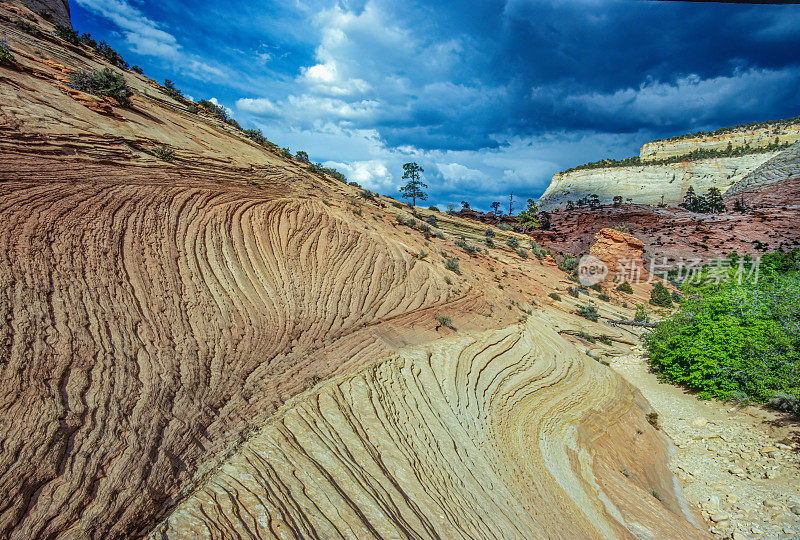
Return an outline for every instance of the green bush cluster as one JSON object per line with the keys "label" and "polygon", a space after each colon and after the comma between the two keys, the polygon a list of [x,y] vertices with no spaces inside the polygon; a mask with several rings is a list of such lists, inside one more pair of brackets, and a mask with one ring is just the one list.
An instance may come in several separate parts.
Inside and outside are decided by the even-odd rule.
{"label": "green bush cluster", "polygon": [[630,283],[626,281],[625,281],[617,286],[617,291],[623,292],[628,294],[632,294],[634,292]]}
{"label": "green bush cluster", "polygon": [[578,315],[587,319],[594,322],[598,321],[599,315],[595,306],[589,305],[578,306],[576,312]]}
{"label": "green bush cluster", "polygon": [[115,72],[109,68],[105,68],[101,71],[97,72],[89,72],[83,71],[74,73],[70,75],[70,86],[78,90],[96,95],[112,97],[118,101],[121,105],[126,107],[130,106],[130,98],[133,93],[128,87],[122,74]]}
{"label": "green bush cluster", "polygon": [[787,253],[766,255],[761,262],[761,279],[741,282],[728,280],[721,283],[710,282],[694,286],[684,285],[686,297],[677,313],[644,337],[649,353],[651,366],[666,379],[686,386],[701,393],[701,397],[742,400],[742,392],[755,401],[771,404],[783,410],[800,413],[800,328],[800,249]]}

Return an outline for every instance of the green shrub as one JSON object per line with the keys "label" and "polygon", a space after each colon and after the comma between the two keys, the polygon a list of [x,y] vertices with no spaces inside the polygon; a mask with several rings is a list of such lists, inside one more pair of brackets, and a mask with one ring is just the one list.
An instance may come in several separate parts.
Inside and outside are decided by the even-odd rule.
{"label": "green shrub", "polygon": [[741,399],[741,391],[755,401],[783,405],[800,400],[800,274],[795,271],[784,273],[767,271],[758,282],[728,282],[706,284],[694,287],[686,286],[687,298],[681,303],[679,311],[645,336],[652,368],[666,379],[700,392],[701,397],[715,397],[719,399]]}
{"label": "green shrub", "polygon": [[78,32],[71,28],[60,24],[55,24],[55,35],[64,41],[77,46],[81,44],[80,36]]}
{"label": "green shrub", "polygon": [[143,74],[143,70],[140,66],[136,65],[132,65],[130,69],[135,73],[141,75]]}
{"label": "green shrub", "polygon": [[489,238],[490,238],[495,236],[495,232],[493,229],[489,228],[487,228],[485,232],[485,236]]}
{"label": "green shrub", "polygon": [[593,344],[596,343],[596,339],[590,334],[584,331],[580,331],[577,336]]}
{"label": "green shrub", "polygon": [[602,292],[602,288],[601,284],[598,283],[590,285],[592,286],[589,287],[597,292]]}
{"label": "green shrub", "polygon": [[475,254],[479,249],[475,246],[468,244],[464,238],[465,237],[461,237],[460,239],[455,242],[456,245],[464,250],[471,255]]}
{"label": "green shrub", "polygon": [[436,317],[436,318],[440,325],[452,329],[454,328],[451,317],[442,315],[440,315]]}
{"label": "green shrub", "polygon": [[70,75],[70,86],[78,90],[96,95],[112,97],[118,101],[123,107],[130,107],[130,98],[133,93],[128,87],[122,74],[117,73],[109,68],[106,68],[98,72],[77,72]]}
{"label": "green shrub", "polygon": [[495,246],[495,245],[494,241],[490,238],[487,237],[485,240],[485,243],[488,248],[494,248]]}
{"label": "green shrub", "polygon": [[434,211],[439,211],[439,208],[436,206],[432,205],[428,207],[429,210]]}
{"label": "green shrub", "polygon": [[612,299],[606,294],[604,293],[600,293],[597,298],[602,301],[608,302]]}
{"label": "green shrub", "polygon": [[569,295],[578,298],[580,293],[579,288],[575,287],[567,287],[567,291]]}
{"label": "green shrub", "polygon": [[611,337],[605,334],[603,334],[597,338],[598,341],[606,345],[611,346],[613,343]]}
{"label": "green shrub", "polygon": [[650,304],[661,307],[672,307],[672,296],[669,290],[668,290],[661,281],[657,281],[654,286],[651,292]]}
{"label": "green shrub", "polygon": [[626,281],[625,281],[617,286],[617,291],[623,292],[628,294],[632,294],[634,292],[630,283]]}
{"label": "green shrub", "polygon": [[218,119],[227,123],[230,119],[226,110],[223,106],[214,103],[206,99],[202,99],[197,102],[198,105],[202,107]]}
{"label": "green shrub", "polygon": [[561,300],[561,296],[557,293],[553,292],[549,294],[549,297],[556,301],[560,301]]}
{"label": "green shrub", "polygon": [[424,260],[428,255],[428,253],[423,250],[419,250],[421,251],[417,254],[417,259],[422,260]]}
{"label": "green shrub", "polygon": [[163,144],[156,147],[153,152],[156,157],[164,161],[169,162],[174,161],[174,152],[172,148],[165,144]]}
{"label": "green shrub", "polygon": [[7,66],[12,66],[15,64],[15,60],[7,45],[4,41],[0,41],[0,65]]}
{"label": "green shrub", "polygon": [[118,52],[111,47],[104,41],[99,41],[94,49],[99,54],[107,60],[111,64],[122,69],[127,69],[129,65]]}
{"label": "green shrub", "polygon": [[517,249],[519,246],[519,242],[516,237],[509,237],[506,241],[507,246],[508,246],[513,249]]}
{"label": "green shrub", "polygon": [[38,27],[31,23],[27,21],[19,20],[14,23],[15,27],[28,34],[35,37],[42,37],[43,34]]}
{"label": "green shrub", "polygon": [[577,270],[579,263],[579,259],[567,253],[557,267],[568,274],[573,274]]}
{"label": "green shrub", "polygon": [[576,313],[580,316],[585,318],[591,321],[596,322],[599,317],[597,310],[594,306],[590,305],[586,305],[577,307]]}
{"label": "green shrub", "polygon": [[649,316],[646,311],[644,305],[637,305],[637,310],[634,316],[634,322],[648,322]]}
{"label": "green shrub", "polygon": [[438,226],[438,221],[436,217],[437,216],[431,215],[427,217],[425,221],[429,224],[433,226]]}
{"label": "green shrub", "polygon": [[513,228],[510,224],[506,223],[502,223],[498,225],[498,228],[503,231],[509,231],[513,230]]}
{"label": "green shrub", "polygon": [[523,248],[518,248],[517,250],[517,254],[522,258],[526,260],[528,256],[528,252]]}
{"label": "green shrub", "polygon": [[460,273],[459,263],[457,259],[449,258],[445,260],[445,268],[457,274]]}

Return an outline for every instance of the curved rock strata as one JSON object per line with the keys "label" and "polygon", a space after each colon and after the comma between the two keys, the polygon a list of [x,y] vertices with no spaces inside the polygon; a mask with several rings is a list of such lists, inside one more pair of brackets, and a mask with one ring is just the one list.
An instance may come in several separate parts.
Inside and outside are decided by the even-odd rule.
{"label": "curved rock strata", "polygon": [[649,408],[642,397],[611,371],[588,358],[555,331],[559,321],[538,313],[527,324],[411,349],[348,376],[333,379],[291,403],[226,461],[152,533],[153,538],[424,538],[626,538],[699,538],[704,534],[688,522],[695,519],[683,506],[665,462],[664,438],[644,418]]}

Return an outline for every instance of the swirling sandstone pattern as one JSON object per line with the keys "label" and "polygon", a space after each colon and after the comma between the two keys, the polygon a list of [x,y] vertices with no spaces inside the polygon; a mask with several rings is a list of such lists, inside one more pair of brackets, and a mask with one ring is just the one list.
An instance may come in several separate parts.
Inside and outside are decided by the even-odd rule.
{"label": "swirling sandstone pattern", "polygon": [[[4,494],[0,530],[26,537],[63,532],[141,531],[148,519],[191,477],[196,465],[276,409],[284,395],[292,395],[341,366],[340,354],[349,354],[348,361],[385,352],[373,336],[356,337],[363,326],[446,301],[445,283],[430,278],[430,266],[419,263],[399,248],[334,217],[324,204],[313,200],[269,199],[257,190],[215,189],[197,186],[119,184],[94,181],[90,183],[0,183],[0,298],[3,419],[0,459],[0,486]],[[345,351],[334,352],[341,337],[351,335]]]}
{"label": "swirling sandstone pattern", "polygon": [[[287,407],[228,460],[153,533],[154,538],[238,538],[261,537],[296,538],[493,538],[694,537],[702,534],[689,523],[675,495],[671,477],[663,465],[665,457],[661,436],[644,420],[644,400],[610,371],[589,360],[551,328],[559,324],[548,316],[537,316],[524,325],[409,350],[354,374],[330,381]],[[661,493],[662,503],[650,493]]]}

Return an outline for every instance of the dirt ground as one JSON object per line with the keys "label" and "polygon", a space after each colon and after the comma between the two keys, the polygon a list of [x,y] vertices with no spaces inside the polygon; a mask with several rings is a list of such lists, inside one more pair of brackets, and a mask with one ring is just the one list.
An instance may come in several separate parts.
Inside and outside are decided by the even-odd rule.
{"label": "dirt ground", "polygon": [[732,538],[736,540],[748,538],[800,539],[800,422],[790,416],[758,406],[737,406],[727,403],[700,400],[682,388],[660,382],[649,370],[643,350],[634,347],[631,354],[610,359],[611,367],[642,392],[659,414],[658,422],[661,429],[674,445],[670,466],[682,484],[684,496],[700,508],[716,538]]}

